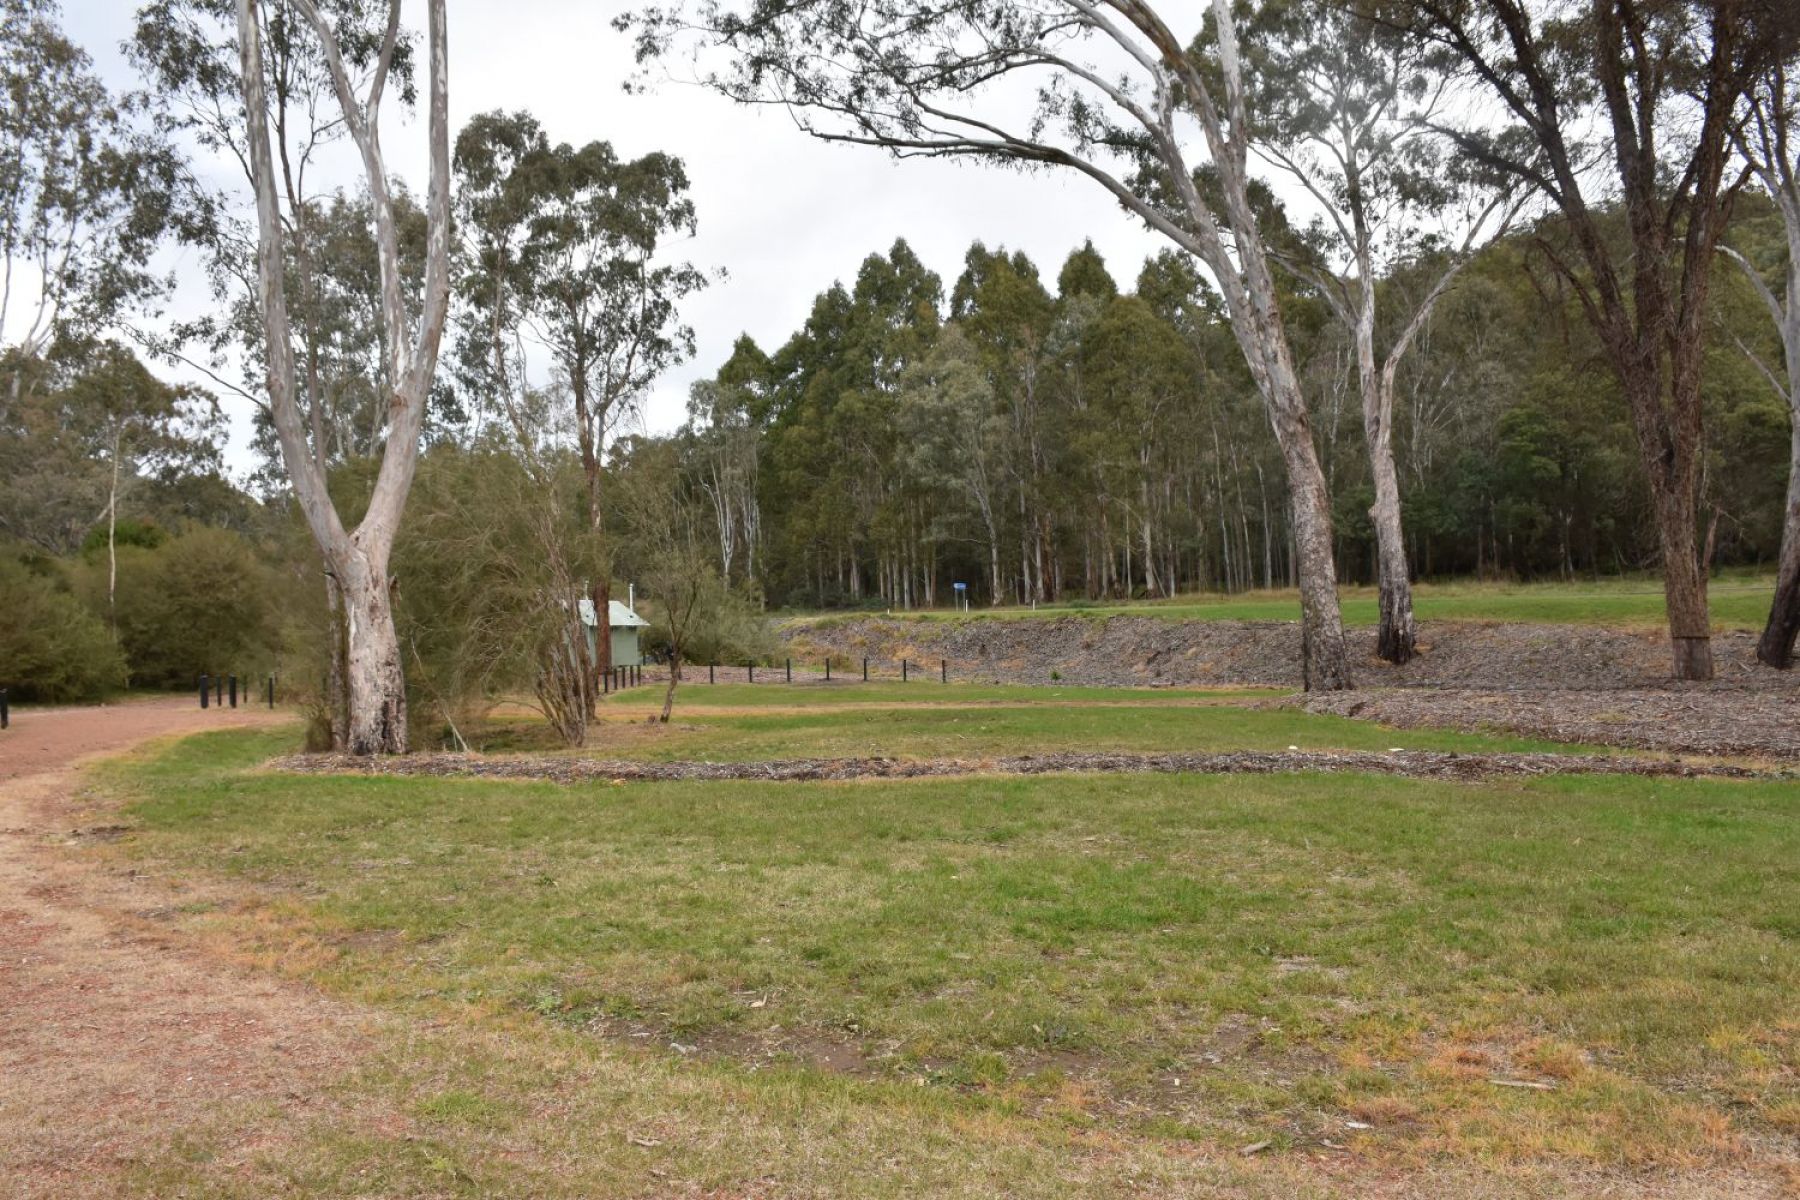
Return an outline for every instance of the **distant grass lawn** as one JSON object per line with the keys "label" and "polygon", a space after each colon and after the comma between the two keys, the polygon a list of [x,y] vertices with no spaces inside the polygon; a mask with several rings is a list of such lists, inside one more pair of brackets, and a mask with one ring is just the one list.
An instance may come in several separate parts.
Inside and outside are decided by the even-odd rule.
{"label": "distant grass lawn", "polygon": [[[1401,731],[1364,721],[1278,709],[1245,708],[1244,703],[1279,692],[945,685],[932,681],[912,684],[801,685],[690,684],[680,687],[669,727],[647,721],[660,707],[664,688],[650,685],[609,697],[582,753],[626,759],[736,761],[805,757],[975,758],[1072,750],[1122,752],[1318,749],[1551,750],[1571,748],[1509,735],[1466,734],[1439,730]],[[546,725],[534,718],[516,718],[469,731],[470,740],[490,751],[558,748]]]}
{"label": "distant grass lawn", "polygon": [[[1659,581],[1647,578],[1538,584],[1420,583],[1415,587],[1415,610],[1420,620],[1462,620],[1593,624],[1632,628],[1660,628],[1667,616]],[[1299,597],[1291,588],[1235,594],[1183,595],[1173,599],[1116,604],[1063,604],[1026,608],[976,609],[969,615],[978,619],[1083,615],[1144,615],[1176,620],[1299,620]],[[1767,618],[1773,591],[1772,576],[1732,574],[1714,581],[1711,588],[1711,616],[1716,629],[1760,629]],[[1372,587],[1340,588],[1344,618],[1350,625],[1373,626],[1378,622],[1377,598]],[[959,619],[963,614],[936,610],[901,615],[931,619]],[[797,615],[793,620],[828,620],[848,614]]]}
{"label": "distant grass lawn", "polygon": [[[259,1185],[331,1195],[762,1196],[1367,1195],[1357,1173],[1467,1172],[1436,1195],[1575,1194],[1556,1181],[1667,1167],[1701,1174],[1770,1163],[1800,1136],[1800,795],[1793,784],[1593,777],[1463,785],[1351,776],[972,779],[904,783],[579,786],[258,773],[254,765],[290,744],[280,735],[220,732],[102,772],[101,785],[127,798],[132,837],[106,850],[153,877],[231,898],[185,905],[189,927],[239,953],[405,1017],[421,1031],[383,1051],[268,1160],[214,1161],[198,1143],[145,1176],[169,1193],[255,1195]],[[408,1134],[356,1118],[366,1101],[400,1107]]]}
{"label": "distant grass lawn", "polygon": [[[608,696],[580,754],[652,761],[752,761],[798,757],[991,757],[1079,750],[1131,752],[1233,750],[1569,750],[1574,747],[1506,734],[1472,734],[1434,729],[1400,730],[1362,720],[1245,706],[1282,693],[1279,689],[1178,689],[1167,687],[1023,687],[1019,685],[943,684],[933,679],[913,684],[683,684],[669,726],[652,722],[662,706],[662,685],[648,685]],[[513,711],[463,731],[472,745],[488,752],[561,749],[541,718]]]}

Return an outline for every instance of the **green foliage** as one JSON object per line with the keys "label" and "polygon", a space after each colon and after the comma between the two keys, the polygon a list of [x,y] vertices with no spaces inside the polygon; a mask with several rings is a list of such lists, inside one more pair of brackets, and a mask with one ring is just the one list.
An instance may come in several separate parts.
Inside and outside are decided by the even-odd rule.
{"label": "green foliage", "polygon": [[[273,669],[279,648],[276,579],[249,540],[229,530],[193,527],[154,546],[124,546],[119,550],[115,621],[134,686],[177,688],[189,686],[199,673],[232,674],[254,679]],[[91,609],[103,615],[107,610],[105,560],[103,556],[83,569],[84,591]]]}
{"label": "green foliage", "polygon": [[576,605],[603,566],[598,543],[583,516],[581,471],[567,455],[532,465],[502,443],[488,442],[467,450],[450,445],[435,447],[421,458],[408,520],[396,545],[392,569],[399,582],[396,613],[411,694],[408,707],[423,734],[436,735],[447,723],[461,723],[502,695],[531,695],[544,686],[547,659],[567,656],[580,636]]}
{"label": "green foliage", "polygon": [[66,702],[98,699],[124,686],[127,678],[125,658],[105,623],[78,602],[52,564],[29,563],[23,556],[0,547],[0,687],[8,688],[12,701]]}
{"label": "green foliage", "polygon": [[119,548],[130,547],[153,550],[163,545],[168,539],[168,532],[155,522],[147,519],[122,518],[111,531],[105,524],[95,526],[81,542],[80,555],[89,562],[106,555],[109,543]]}

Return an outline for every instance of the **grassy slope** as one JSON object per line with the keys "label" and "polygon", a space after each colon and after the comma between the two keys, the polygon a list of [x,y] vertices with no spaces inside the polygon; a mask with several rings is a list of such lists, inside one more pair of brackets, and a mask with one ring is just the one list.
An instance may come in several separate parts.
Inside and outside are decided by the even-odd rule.
{"label": "grassy slope", "polygon": [[[1654,579],[1626,579],[1565,584],[1538,584],[1420,583],[1415,588],[1415,607],[1419,619],[1595,624],[1631,628],[1661,628],[1667,616],[1660,587]],[[973,617],[1000,618],[1082,615],[1142,615],[1174,620],[1299,620],[1298,593],[1281,589],[1235,595],[1186,595],[1169,600],[1123,604],[1047,605],[1036,609],[1008,608],[975,611]],[[1731,575],[1714,582],[1711,597],[1711,614],[1716,629],[1760,629],[1767,617],[1773,584],[1768,577]],[[1374,589],[1348,587],[1340,589],[1344,618],[1350,625],[1373,626],[1379,619]],[[957,619],[960,614],[938,611],[906,615],[931,619]],[[794,620],[832,620],[827,616],[798,616]]]}
{"label": "grassy slope", "polygon": [[[716,1186],[735,1195],[1056,1194],[1220,1189],[1235,1195],[1314,1195],[1286,1174],[1322,1136],[1379,1163],[1482,1172],[1731,1164],[1751,1143],[1800,1134],[1794,858],[1800,849],[1793,785],[1586,779],[1460,786],[1362,778],[1068,778],[839,785],[558,786],[244,774],[279,738],[221,733],[109,774],[141,831],[124,850],[149,870],[227,881],[265,899],[192,919],[340,992],[446,1026],[380,1058],[342,1097],[402,1105],[414,1123],[407,1143],[325,1114],[260,1172],[394,1194],[661,1194]],[[221,1177],[198,1153],[147,1174],[161,1188]],[[1243,1165],[1235,1147],[1273,1139],[1276,1156]],[[1496,1088],[1491,1077],[1549,1082],[1554,1091]]]}

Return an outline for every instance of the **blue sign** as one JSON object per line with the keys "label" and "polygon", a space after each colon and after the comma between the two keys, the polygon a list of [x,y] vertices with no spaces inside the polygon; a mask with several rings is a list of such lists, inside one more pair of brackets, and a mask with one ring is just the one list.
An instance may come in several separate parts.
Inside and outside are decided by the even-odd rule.
{"label": "blue sign", "polygon": [[965,582],[953,582],[953,589],[957,591],[966,591],[968,586]]}

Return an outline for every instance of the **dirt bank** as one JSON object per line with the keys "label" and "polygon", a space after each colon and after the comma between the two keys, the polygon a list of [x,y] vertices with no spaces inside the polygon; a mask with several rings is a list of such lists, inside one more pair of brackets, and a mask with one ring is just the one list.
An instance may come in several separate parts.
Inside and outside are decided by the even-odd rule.
{"label": "dirt bank", "polygon": [[[1301,684],[1298,625],[1285,622],[1177,621],[1134,616],[1070,617],[954,620],[859,617],[786,625],[782,631],[798,660],[820,659],[827,653],[856,662],[867,655],[881,675],[895,674],[902,656],[935,672],[939,660],[948,660],[953,677],[1005,683],[1064,683],[1112,686],[1183,686],[1232,685],[1297,687]],[[1420,655],[1402,668],[1376,659],[1374,629],[1352,629],[1349,634],[1359,686],[1370,688],[1586,689],[1655,688],[1670,686],[1668,641],[1662,634],[1577,625],[1456,622],[1428,622],[1421,626]],[[1723,632],[1713,639],[1719,678],[1707,688],[1800,689],[1800,672],[1775,672],[1755,663],[1753,633]]]}

